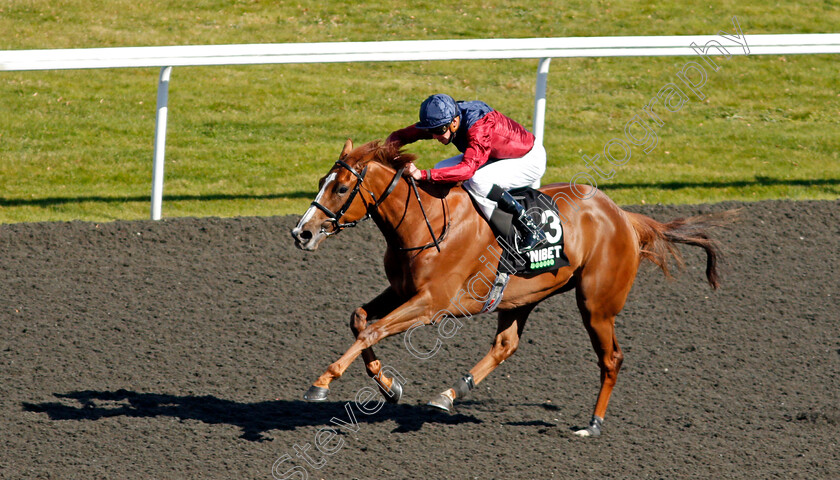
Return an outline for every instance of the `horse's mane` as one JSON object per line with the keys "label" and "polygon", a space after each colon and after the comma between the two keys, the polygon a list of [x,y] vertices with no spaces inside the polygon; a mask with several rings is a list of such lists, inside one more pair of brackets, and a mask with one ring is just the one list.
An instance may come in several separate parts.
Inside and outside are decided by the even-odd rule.
{"label": "horse's mane", "polygon": [[[365,144],[358,147],[351,152],[351,155],[360,159],[355,164],[359,169],[372,162],[376,162],[394,169],[398,170],[417,159],[416,155],[404,152],[402,148],[396,142],[386,142],[384,144],[377,140]],[[427,193],[436,198],[444,198],[449,194],[453,187],[461,183],[437,183],[421,182],[424,183],[420,188]]]}
{"label": "horse's mane", "polygon": [[360,157],[360,161],[356,165],[361,168],[372,161],[385,165],[397,170],[416,160],[416,155],[407,153],[395,142],[390,142],[382,143],[378,140],[367,143],[356,148],[352,153]]}

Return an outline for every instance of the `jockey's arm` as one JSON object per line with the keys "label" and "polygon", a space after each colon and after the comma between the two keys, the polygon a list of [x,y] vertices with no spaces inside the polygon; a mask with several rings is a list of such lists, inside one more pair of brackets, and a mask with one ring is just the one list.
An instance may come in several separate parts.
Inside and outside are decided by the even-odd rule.
{"label": "jockey's arm", "polygon": [[490,132],[479,129],[471,129],[468,134],[469,136],[469,143],[463,155],[463,159],[457,164],[449,167],[437,168],[427,171],[423,179],[438,182],[449,182],[453,183],[470,179],[480,167],[486,163],[489,159],[491,149],[490,144]]}
{"label": "jockey's arm", "polygon": [[432,139],[433,137],[429,131],[418,128],[414,125],[410,125],[410,126],[394,131],[387,137],[386,142],[387,143],[395,142],[402,146],[421,140]]}

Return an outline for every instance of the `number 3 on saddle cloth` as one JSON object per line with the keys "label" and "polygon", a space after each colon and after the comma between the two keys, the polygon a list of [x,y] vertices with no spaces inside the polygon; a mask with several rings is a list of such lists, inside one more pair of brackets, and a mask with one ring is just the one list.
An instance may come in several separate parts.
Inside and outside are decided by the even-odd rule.
{"label": "number 3 on saddle cloth", "polygon": [[519,252],[518,245],[519,243],[517,229],[512,226],[512,215],[502,212],[499,208],[495,209],[489,222],[503,252],[499,260],[498,272],[516,275],[526,275],[555,270],[570,265],[564,251],[563,229],[557,207],[549,196],[529,187],[511,189],[509,193],[516,198],[531,216],[535,224],[543,230],[546,240],[529,252]]}
{"label": "number 3 on saddle cloth", "polygon": [[520,252],[517,246],[519,242],[517,229],[512,225],[512,215],[495,208],[489,223],[502,250],[497,271],[497,277],[482,311],[484,313],[492,312],[501,300],[510,275],[526,275],[542,273],[555,270],[570,264],[564,250],[564,235],[559,213],[555,204],[549,196],[529,187],[523,187],[509,191],[531,216],[535,224],[543,230],[546,240],[529,252]]}

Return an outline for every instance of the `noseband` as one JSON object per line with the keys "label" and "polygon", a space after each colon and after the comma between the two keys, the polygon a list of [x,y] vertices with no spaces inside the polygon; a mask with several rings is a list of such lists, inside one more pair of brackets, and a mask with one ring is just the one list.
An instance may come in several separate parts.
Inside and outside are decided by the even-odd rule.
{"label": "noseband", "polygon": [[345,228],[352,227],[363,221],[371,218],[371,213],[376,210],[393,191],[403,172],[404,168],[400,168],[395,174],[388,186],[379,199],[370,190],[366,189],[368,193],[375,202],[370,205],[362,196],[362,200],[365,204],[367,210],[366,215],[358,220],[341,224],[341,219],[349,208],[361,188],[366,175],[368,167],[364,167],[361,172],[357,172],[347,163],[340,159],[336,161],[337,165],[347,170],[357,178],[356,183],[346,201],[337,212],[333,212],[316,200],[310,204],[322,211],[334,225],[333,231],[328,232],[321,226],[321,233],[327,236],[335,235]]}

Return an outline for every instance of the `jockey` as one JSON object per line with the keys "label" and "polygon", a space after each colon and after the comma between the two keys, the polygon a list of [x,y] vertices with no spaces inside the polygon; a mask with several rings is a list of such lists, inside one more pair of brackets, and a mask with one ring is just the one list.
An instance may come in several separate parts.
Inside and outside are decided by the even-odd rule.
{"label": "jockey", "polygon": [[522,253],[531,250],[546,239],[544,233],[534,223],[523,207],[507,190],[528,186],[538,188],[546,167],[546,153],[543,146],[535,143],[535,136],[518,123],[480,101],[455,101],[450,95],[436,94],[427,98],[420,106],[419,122],[391,133],[385,142],[396,142],[401,146],[423,139],[435,139],[444,145],[453,144],[462,153],[437,163],[433,169],[420,170],[412,163],[408,164],[404,174],[418,180],[437,182],[463,182],[463,187],[472,194],[485,218],[489,220],[495,208],[513,215],[513,224],[519,233],[521,241],[519,248]]}

